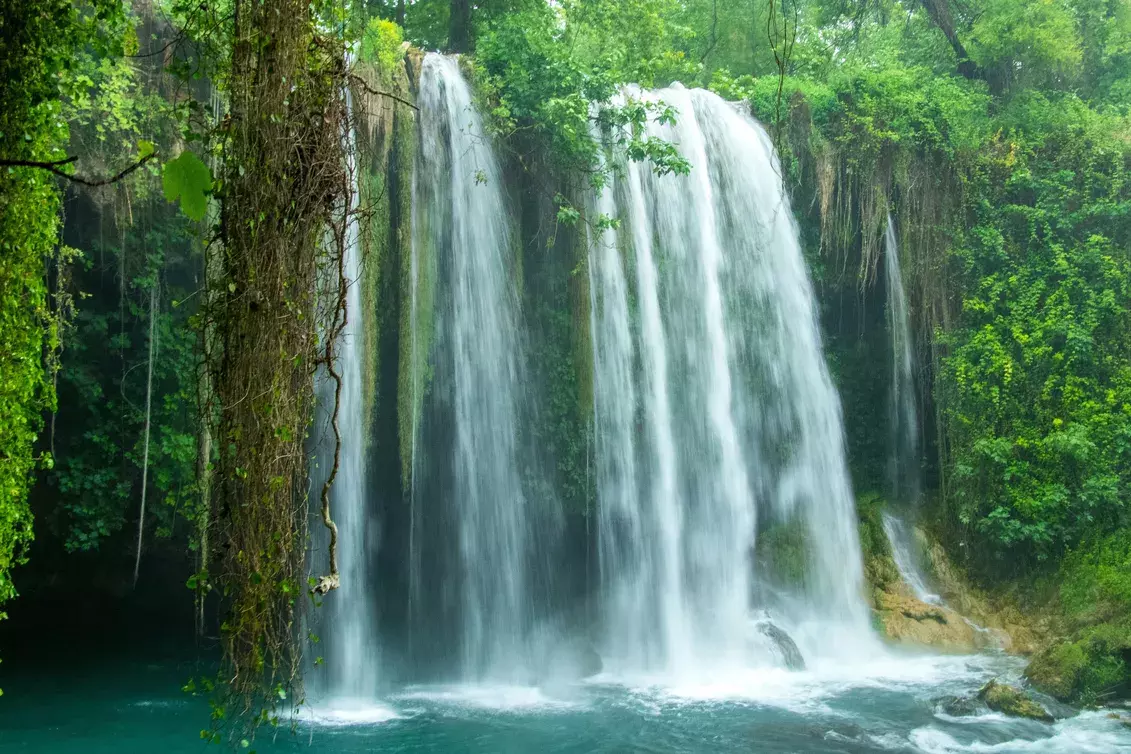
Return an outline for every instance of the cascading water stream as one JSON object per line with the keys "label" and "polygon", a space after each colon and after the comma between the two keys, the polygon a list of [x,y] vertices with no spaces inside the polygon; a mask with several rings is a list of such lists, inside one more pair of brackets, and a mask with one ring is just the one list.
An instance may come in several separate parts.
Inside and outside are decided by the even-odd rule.
{"label": "cascading water stream", "polygon": [[[714,95],[677,86],[655,93],[630,92],[627,96],[661,102],[678,111],[676,124],[650,123],[647,134],[672,142],[692,166],[689,176],[656,176],[646,164],[628,163],[624,178],[598,198],[599,212],[624,218],[628,233],[609,231],[591,249],[596,409],[605,641],[611,660],[629,670],[655,671],[682,676],[764,661],[751,646],[752,609],[769,606],[811,655],[845,655],[874,647],[862,596],[863,580],[853,503],[845,466],[840,408],[822,356],[811,287],[769,139],[759,126]],[[755,523],[804,530],[806,564],[804,581],[785,590],[760,589],[769,579],[755,569]]]}
{"label": "cascading water stream", "polygon": [[882,514],[883,529],[891,547],[893,559],[902,579],[907,585],[917,599],[928,604],[943,604],[940,596],[929,589],[927,585],[927,578],[919,566],[918,549],[911,529],[904,521],[889,513]]}
{"label": "cascading water stream", "polygon": [[[378,538],[374,521],[370,520],[367,503],[365,452],[367,430],[362,393],[362,335],[365,324],[360,294],[361,258],[358,216],[359,192],[355,133],[352,125],[344,136],[348,173],[352,182],[347,223],[344,266],[346,290],[347,320],[336,348],[337,370],[342,381],[338,417],[341,444],[338,473],[331,491],[332,513],[339,530],[338,549],[341,585],[326,601],[327,614],[323,631],[327,653],[325,674],[317,676],[321,692],[329,698],[362,700],[373,697],[378,690],[379,658],[376,625],[376,604],[372,590],[377,578],[370,571],[371,555]],[[334,385],[324,377],[324,389],[332,398]],[[351,94],[346,89],[347,110],[352,110]]]}
{"label": "cascading water stream", "polygon": [[459,643],[463,678],[470,680],[510,680],[522,676],[523,645],[531,625],[528,568],[530,534],[519,462],[519,397],[522,393],[518,300],[512,262],[512,231],[504,198],[501,171],[456,60],[431,53],[424,58],[419,91],[421,138],[418,186],[427,234],[438,259],[437,339],[438,353],[434,389],[450,411],[450,500],[458,542],[458,566],[447,576],[458,580]]}
{"label": "cascading water stream", "polygon": [[910,505],[917,504],[921,492],[918,415],[915,397],[914,378],[914,356],[907,301],[902,276],[894,225],[889,213],[886,223],[884,239],[884,250],[888,324],[893,358],[889,403],[891,438],[889,461],[889,473],[893,490],[894,502]]}

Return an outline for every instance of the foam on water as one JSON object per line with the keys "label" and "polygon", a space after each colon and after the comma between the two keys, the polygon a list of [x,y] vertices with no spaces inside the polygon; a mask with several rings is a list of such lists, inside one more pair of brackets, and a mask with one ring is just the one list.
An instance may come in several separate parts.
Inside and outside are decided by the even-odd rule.
{"label": "foam on water", "polygon": [[312,717],[315,724],[326,726],[350,726],[379,724],[403,718],[402,714],[392,707],[374,702],[368,699],[352,699],[346,698],[330,700],[313,708]]}
{"label": "foam on water", "polygon": [[426,702],[446,706],[478,710],[529,713],[578,709],[581,705],[577,701],[553,696],[541,688],[532,686],[480,684],[463,684],[447,686],[429,686],[411,687],[393,698],[400,701]]}
{"label": "foam on water", "polygon": [[958,691],[975,689],[991,677],[1011,678],[1019,672],[1021,664],[1012,658],[988,655],[976,656],[950,656],[893,652],[880,658],[818,663],[801,672],[772,667],[738,668],[709,680],[674,682],[668,676],[661,674],[615,678],[605,674],[593,680],[599,683],[624,685],[635,696],[649,696],[666,704],[716,702],[722,704],[735,702],[752,703],[800,712],[829,711],[826,702],[856,689],[875,689],[907,692],[925,698],[949,690]]}
{"label": "foam on water", "polygon": [[[948,733],[932,726],[917,728],[910,733],[909,740],[919,751],[929,754],[963,754],[967,752],[996,752],[1004,754],[1040,753],[1045,754],[1116,754],[1120,752],[1131,752],[1131,744],[1126,731],[1120,722],[1108,718],[1103,711],[1083,713],[1052,725],[1053,735],[1030,739],[1018,738],[996,743],[987,743],[979,740],[961,741]],[[1034,728],[1046,727],[1039,723],[1033,723]],[[1017,720],[1008,720],[1012,724],[1017,724]]]}

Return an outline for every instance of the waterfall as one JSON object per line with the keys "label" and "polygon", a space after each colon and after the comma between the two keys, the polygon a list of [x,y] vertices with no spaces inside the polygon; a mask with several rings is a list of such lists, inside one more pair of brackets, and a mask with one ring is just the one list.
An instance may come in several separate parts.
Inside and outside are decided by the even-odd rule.
{"label": "waterfall", "polygon": [[[371,555],[378,540],[375,524],[369,517],[365,457],[367,426],[362,395],[362,333],[365,326],[360,294],[361,258],[358,216],[359,192],[355,133],[352,126],[344,136],[348,172],[351,180],[350,213],[346,228],[345,261],[347,321],[336,346],[337,370],[342,381],[338,417],[341,444],[338,473],[331,491],[331,511],[339,530],[338,551],[341,586],[327,598],[324,606],[327,612],[322,632],[326,641],[326,674],[317,676],[320,691],[329,697],[361,699],[373,697],[377,693],[379,660],[376,633],[376,603],[373,590],[376,579],[370,572]],[[334,386],[326,375],[321,380],[321,393],[332,402]],[[324,447],[332,453],[334,438],[327,432]],[[351,94],[346,88],[347,110],[352,110]],[[333,463],[323,452],[323,465]]]}
{"label": "waterfall", "polygon": [[893,490],[893,502],[912,504],[917,503],[921,491],[918,422],[914,383],[914,358],[907,303],[901,272],[898,247],[892,217],[888,214],[884,238],[884,251],[888,322],[893,358],[889,405],[891,440],[889,459],[889,473]]}
{"label": "waterfall", "polygon": [[[531,535],[520,461],[520,401],[524,386],[512,236],[501,170],[456,59],[430,53],[424,58],[419,91],[421,141],[415,197],[421,217],[417,235],[434,250],[438,264],[436,340],[432,392],[444,408],[444,426],[431,429],[440,440],[430,446],[430,470],[449,479],[446,489],[436,491],[413,508],[417,520],[428,514],[416,507],[448,505],[453,527],[437,539],[454,537],[457,552],[429,588],[453,591],[449,614],[458,625],[453,637],[459,648],[461,673],[465,679],[511,680],[522,671],[523,644],[531,627],[531,586],[528,571]],[[433,520],[432,531],[444,524]]]}
{"label": "waterfall", "polygon": [[[619,217],[628,231],[610,230],[591,249],[602,598],[608,655],[625,668],[682,675],[765,661],[765,654],[751,649],[752,610],[765,607],[794,631],[802,648],[812,655],[846,655],[872,644],[865,605],[855,513],[845,462],[840,407],[824,362],[811,287],[770,140],[761,127],[713,94],[677,86],[655,93],[631,91],[626,96],[662,102],[678,111],[676,123],[649,123],[647,135],[673,142],[692,166],[689,176],[655,175],[646,164],[628,163],[621,178],[597,200],[602,213]],[[804,577],[786,585],[758,569],[756,528],[799,531],[805,560]]]}
{"label": "waterfall", "polygon": [[941,597],[930,591],[927,585],[927,579],[919,565],[918,549],[911,529],[904,521],[889,513],[885,512],[882,517],[884,531],[891,547],[893,558],[902,579],[912,591],[915,597],[925,603],[939,605],[943,604]]}
{"label": "waterfall", "polygon": [[[592,246],[590,270],[594,345],[596,446],[600,495],[600,539],[603,588],[609,607],[606,611],[612,655],[628,659],[633,666],[647,666],[661,660],[663,647],[687,643],[679,545],[681,526],[676,487],[676,453],[669,406],[666,353],[651,248],[651,237],[643,223],[632,223],[633,239],[637,254],[638,289],[641,293],[641,340],[650,344],[644,353],[642,399],[638,398],[635,370],[636,347],[630,323],[628,284],[622,263],[617,230],[610,227]],[[636,446],[637,411],[645,409],[650,455],[657,460],[648,466],[656,470],[649,509],[643,511]],[[598,196],[595,208],[598,215],[615,218],[614,183]],[[638,172],[630,172],[632,201],[643,201]],[[643,217],[643,209],[634,206],[634,217]]]}

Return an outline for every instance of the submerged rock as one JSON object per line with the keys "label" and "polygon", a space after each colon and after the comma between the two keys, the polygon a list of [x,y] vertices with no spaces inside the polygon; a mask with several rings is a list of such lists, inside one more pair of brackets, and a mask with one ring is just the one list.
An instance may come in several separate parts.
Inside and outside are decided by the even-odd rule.
{"label": "submerged rock", "polygon": [[773,643],[785,664],[789,670],[804,670],[806,666],[803,656],[795,642],[788,633],[771,621],[765,620],[758,622],[757,626],[759,631]]}
{"label": "submerged rock", "polygon": [[1053,716],[1041,705],[1023,691],[1011,686],[999,683],[994,679],[985,684],[978,694],[978,699],[984,702],[990,709],[1007,715],[1037,720],[1050,723],[1054,721]]}

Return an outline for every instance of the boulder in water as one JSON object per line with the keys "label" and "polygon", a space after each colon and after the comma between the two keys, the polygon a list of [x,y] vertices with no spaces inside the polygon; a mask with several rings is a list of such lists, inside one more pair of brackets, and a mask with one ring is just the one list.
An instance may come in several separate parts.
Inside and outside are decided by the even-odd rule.
{"label": "boulder in water", "polygon": [[976,697],[949,695],[933,699],[936,710],[953,717],[960,717],[977,715],[982,709],[982,705]]}
{"label": "boulder in water", "polygon": [[803,656],[796,644],[789,634],[771,621],[764,620],[757,623],[758,630],[773,643],[786,666],[789,670],[804,670],[806,666]]}
{"label": "boulder in water", "polygon": [[1041,705],[1024,692],[1014,687],[1000,683],[995,678],[986,684],[978,693],[978,699],[984,702],[990,709],[1006,715],[1037,720],[1050,723],[1054,721],[1053,716]]}

